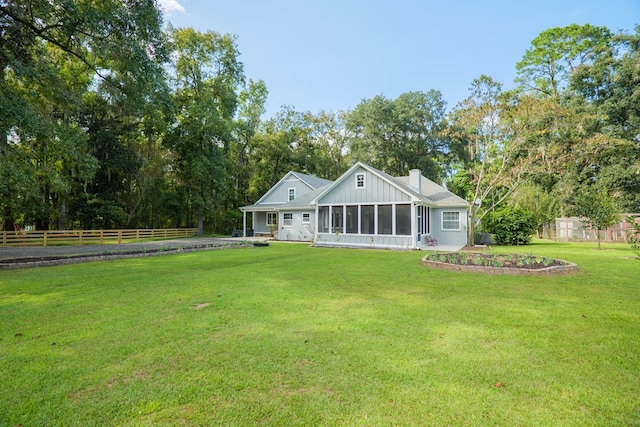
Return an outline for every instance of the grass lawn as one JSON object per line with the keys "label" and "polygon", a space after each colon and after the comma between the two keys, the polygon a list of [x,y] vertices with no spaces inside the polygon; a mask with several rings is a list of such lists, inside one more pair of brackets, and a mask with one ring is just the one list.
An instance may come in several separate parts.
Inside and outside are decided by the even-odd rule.
{"label": "grass lawn", "polygon": [[488,276],[432,270],[419,264],[424,253],[316,248],[292,244],[273,244],[269,247],[212,251],[24,270],[0,271],[0,426],[297,425],[485,425],[524,426],[640,425],[640,265],[627,245],[605,245],[601,252],[592,244],[566,244],[537,241],[529,246],[499,250],[555,257],[578,263],[580,270],[571,276],[543,277]]}

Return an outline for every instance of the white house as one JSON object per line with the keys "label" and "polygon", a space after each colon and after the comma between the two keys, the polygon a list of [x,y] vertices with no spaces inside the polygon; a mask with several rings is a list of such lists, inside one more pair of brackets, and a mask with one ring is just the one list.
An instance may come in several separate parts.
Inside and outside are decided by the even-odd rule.
{"label": "white house", "polygon": [[[254,204],[239,208],[243,213],[243,236],[247,236],[247,214],[252,215],[252,223],[254,235],[275,235],[278,230],[278,224],[283,224],[282,218],[278,218],[279,214],[278,209],[283,205],[291,201],[296,201],[322,187],[332,183],[332,181],[301,173],[290,171]],[[313,239],[309,238],[300,240],[310,241]]]}
{"label": "white house", "polygon": [[[271,209],[271,223],[265,215],[265,227],[269,225],[274,228],[274,236],[279,240],[310,241],[316,246],[333,246],[407,249],[420,248],[428,245],[427,235],[437,240],[439,245],[462,246],[467,244],[468,211],[470,203],[423,176],[419,170],[412,170],[407,177],[393,177],[368,165],[358,162],[334,182],[323,180],[314,182],[317,187],[302,194],[285,193],[288,197],[275,197],[275,193],[281,194],[282,181],[277,184],[254,205],[241,208],[244,212],[252,212],[256,232],[261,225],[261,209]],[[292,175],[301,175],[291,172],[285,176],[292,183]]]}

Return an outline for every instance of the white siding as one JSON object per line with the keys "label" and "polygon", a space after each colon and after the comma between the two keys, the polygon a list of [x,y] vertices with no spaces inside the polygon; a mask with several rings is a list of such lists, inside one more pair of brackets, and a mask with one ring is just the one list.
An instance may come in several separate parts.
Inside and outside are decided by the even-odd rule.
{"label": "white siding", "polygon": [[320,234],[314,243],[314,246],[343,247],[381,248],[409,250],[414,247],[414,242],[412,236],[388,236],[378,235],[374,236],[349,234]]}
{"label": "white siding", "polygon": [[290,175],[278,184],[261,200],[259,204],[277,204],[289,202],[289,188],[295,188],[296,198],[297,198],[311,191],[311,188],[292,175]]}
{"label": "white siding", "polygon": [[[277,240],[292,241],[312,241],[313,239],[315,227],[315,212],[310,210],[308,211],[288,211],[284,210],[279,213],[279,228],[277,234]],[[293,219],[291,227],[284,227],[284,213],[292,213]],[[310,223],[303,223],[303,214],[306,213],[310,215]]]}
{"label": "white siding", "polygon": [[[444,245],[466,245],[468,240],[468,225],[467,210],[463,208],[433,208],[431,211],[431,233],[434,238],[438,240],[439,244]],[[442,212],[459,212],[460,224],[460,230],[458,231],[442,230]]]}

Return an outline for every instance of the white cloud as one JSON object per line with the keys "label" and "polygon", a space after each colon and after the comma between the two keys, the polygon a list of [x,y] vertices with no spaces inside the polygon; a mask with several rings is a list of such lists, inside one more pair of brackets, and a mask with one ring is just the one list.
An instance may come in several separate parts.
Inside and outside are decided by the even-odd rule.
{"label": "white cloud", "polygon": [[184,7],[176,0],[159,0],[158,3],[161,9],[166,12],[170,14],[170,13],[175,11],[176,12],[185,13],[186,11]]}

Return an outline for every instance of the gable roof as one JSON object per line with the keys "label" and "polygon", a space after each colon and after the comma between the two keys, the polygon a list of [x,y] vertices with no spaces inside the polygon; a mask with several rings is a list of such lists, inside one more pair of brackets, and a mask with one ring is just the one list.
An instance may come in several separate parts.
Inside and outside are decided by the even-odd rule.
{"label": "gable roof", "polygon": [[311,175],[306,174],[298,172],[291,171],[290,173],[296,176],[303,182],[311,188],[315,190],[319,188],[327,185],[332,183],[333,181]]}
{"label": "gable roof", "polygon": [[274,185],[264,194],[257,200],[254,206],[259,204],[265,199],[277,188],[284,182],[288,180],[288,178],[292,176],[296,178],[301,182],[307,186],[312,190],[316,190],[318,188],[333,182],[328,180],[310,175],[305,174],[298,172],[290,171]]}
{"label": "gable roof", "polygon": [[318,192],[316,197],[311,202],[316,203],[321,198],[330,192],[350,175],[358,168],[366,169],[383,180],[387,181],[391,185],[406,193],[409,196],[416,201],[420,199],[420,195],[410,188],[399,182],[394,178],[386,173],[361,162],[356,162],[335,181],[323,189],[322,191]]}
{"label": "gable roof", "polygon": [[385,172],[360,162],[356,162],[347,171],[331,184],[318,191],[312,192],[316,195],[309,203],[314,203],[328,193],[353,172],[356,168],[362,168],[367,170],[411,197],[414,201],[421,202],[427,205],[435,207],[468,207],[469,203],[465,200],[427,178],[421,175],[421,192],[419,193],[409,185],[409,176],[393,177]]}
{"label": "gable roof", "polygon": [[[331,184],[327,184],[315,190],[309,192],[303,195],[283,204],[278,206],[277,210],[304,210],[311,209],[315,200],[317,196],[327,188]],[[331,181],[328,182],[332,183]]]}
{"label": "gable roof", "polygon": [[[358,161],[353,165],[335,181],[329,180],[298,172],[290,171],[259,199],[255,204],[241,208],[245,210],[257,210],[269,207],[275,210],[303,210],[315,205],[320,198],[327,194],[341,182],[345,180],[355,169],[362,168],[372,173],[408,195],[415,202],[421,202],[426,205],[434,207],[468,207],[470,203],[438,184],[421,175],[421,192],[419,193],[409,185],[410,180],[409,176],[394,177],[382,171]],[[260,203],[280,185],[292,176],[299,180],[312,190],[289,202],[267,205]]]}

